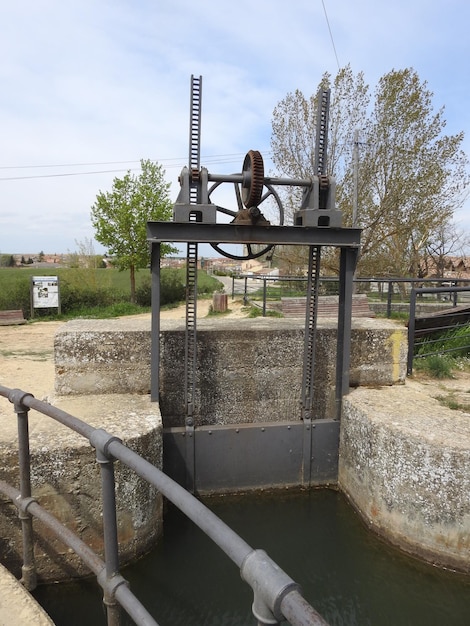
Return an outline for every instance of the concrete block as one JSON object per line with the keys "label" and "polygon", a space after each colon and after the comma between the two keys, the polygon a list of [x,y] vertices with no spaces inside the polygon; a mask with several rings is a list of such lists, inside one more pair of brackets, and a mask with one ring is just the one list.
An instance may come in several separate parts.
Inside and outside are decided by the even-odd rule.
{"label": "concrete block", "polygon": [[56,334],[54,343],[55,373],[55,390],[59,395],[80,394],[103,394],[148,393],[150,389],[150,323],[148,319],[116,319],[112,320],[77,320],[66,323]]}
{"label": "concrete block", "polygon": [[440,406],[437,401],[420,391],[419,387],[407,382],[405,386],[376,389],[358,388],[344,399],[341,429],[339,468],[339,485],[370,527],[389,541],[412,554],[444,567],[470,572],[470,438],[469,415]]}

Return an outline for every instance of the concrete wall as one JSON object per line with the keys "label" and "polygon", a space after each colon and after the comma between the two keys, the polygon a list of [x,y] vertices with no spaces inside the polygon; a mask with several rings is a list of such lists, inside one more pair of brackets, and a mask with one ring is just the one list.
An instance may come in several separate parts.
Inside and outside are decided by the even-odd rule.
{"label": "concrete wall", "polygon": [[339,460],[339,485],[372,529],[394,544],[433,563],[470,573],[470,432],[469,415],[443,407],[410,382],[404,387],[392,387],[377,389],[360,388],[353,391],[344,401]]}
{"label": "concrete wall", "polygon": [[[298,420],[302,375],[304,322],[300,320],[268,318],[198,320],[198,363],[196,375],[196,425],[204,425],[266,421]],[[78,320],[67,324],[57,333],[55,342],[56,392],[62,395],[101,393],[147,393],[150,387],[150,320]],[[354,319],[353,324],[351,354],[351,382],[353,386],[365,384],[386,385],[404,382],[406,370],[406,328],[388,320]],[[165,426],[182,425],[184,416],[184,321],[164,320],[161,327],[161,390],[160,403]],[[334,321],[322,320],[318,325],[316,383],[316,417],[323,418],[332,413],[335,378],[336,332]]]}

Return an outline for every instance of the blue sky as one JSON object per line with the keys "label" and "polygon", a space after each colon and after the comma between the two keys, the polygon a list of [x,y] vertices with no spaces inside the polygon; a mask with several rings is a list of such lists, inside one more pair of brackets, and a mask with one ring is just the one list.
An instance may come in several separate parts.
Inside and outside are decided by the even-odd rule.
{"label": "blue sky", "polygon": [[[259,149],[269,163],[272,111],[279,101],[297,88],[310,96],[326,70],[335,76],[339,66],[351,65],[353,72],[363,71],[372,91],[380,77],[391,70],[413,67],[434,94],[434,109],[444,106],[448,133],[466,132],[464,148],[470,156],[470,45],[469,41],[470,5],[463,0],[397,0],[388,3],[377,0],[299,0],[262,2],[223,0],[24,0],[1,3],[0,38],[0,113],[1,135],[0,170],[0,252],[64,252],[77,250],[76,242],[94,237],[89,212],[98,192],[111,190],[113,178],[138,167],[141,157],[157,160],[164,166],[174,200],[179,188],[176,178],[188,159],[189,93],[190,74],[203,75],[201,163],[213,173],[238,172],[248,149]],[[470,232],[470,204],[455,217]]]}

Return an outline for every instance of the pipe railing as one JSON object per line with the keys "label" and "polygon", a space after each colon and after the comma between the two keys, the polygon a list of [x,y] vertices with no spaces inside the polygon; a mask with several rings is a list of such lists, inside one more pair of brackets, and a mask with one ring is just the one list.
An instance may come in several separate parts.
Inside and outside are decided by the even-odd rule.
{"label": "pipe railing", "polygon": [[[177,507],[212,539],[240,569],[242,579],[250,585],[254,594],[252,612],[259,626],[278,624],[287,619],[292,626],[329,626],[326,622],[301,595],[299,586],[262,550],[255,550],[201,502],[160,470],[123,444],[119,438],[101,429],[97,429],[64,411],[38,400],[31,394],[18,389],[10,389],[0,385],[0,395],[8,398],[17,414],[20,485],[20,491],[0,480],[0,492],[10,498],[17,507],[22,524],[23,552],[22,583],[31,591],[36,585],[36,574],[32,526],[33,517],[38,518],[85,563],[96,576],[98,583],[102,588],[108,626],[120,626],[122,606],[138,626],[159,626],[154,619],[131,591],[126,580],[119,574],[119,561],[114,472],[114,461],[119,460],[154,487]],[[96,451],[96,460],[100,467],[103,517],[104,561],[76,535],[42,507],[34,498],[31,491],[28,413],[31,408],[84,436]]]}

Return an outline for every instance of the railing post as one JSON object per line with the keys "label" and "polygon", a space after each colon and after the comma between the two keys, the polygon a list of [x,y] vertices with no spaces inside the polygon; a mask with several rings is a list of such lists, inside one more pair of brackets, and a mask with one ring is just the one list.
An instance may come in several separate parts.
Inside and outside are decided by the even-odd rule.
{"label": "railing post", "polygon": [[408,344],[407,367],[407,374],[409,377],[412,373],[413,367],[415,332],[416,306],[416,299],[417,291],[414,285],[411,290],[410,297],[410,306],[408,326]]}
{"label": "railing post", "polygon": [[266,315],[266,309],[267,289],[267,279],[265,278],[263,278],[263,305],[262,314],[264,318]]}
{"label": "railing post", "polygon": [[[31,393],[26,393],[18,389],[13,389],[8,398],[14,405],[14,410],[17,414],[18,436],[20,493],[21,500],[31,499],[31,484],[29,434],[28,416],[29,408],[24,405],[23,401],[25,397],[33,397]],[[23,553],[23,561],[21,582],[27,590],[31,591],[35,589],[37,585],[37,577],[34,554],[33,520],[31,514],[26,511],[23,507],[18,507],[18,513],[22,527]]]}
{"label": "railing post", "polygon": [[107,620],[108,626],[121,626],[121,608],[115,597],[116,582],[120,584],[125,581],[119,575],[119,556],[117,526],[115,489],[114,466],[114,458],[108,452],[109,444],[113,441],[121,441],[116,437],[110,435],[101,429],[96,429],[90,437],[90,443],[96,450],[96,460],[100,467],[102,494],[104,549],[106,581],[102,584],[104,591],[104,602],[107,612]]}
{"label": "railing post", "polygon": [[392,308],[393,285],[393,281],[390,280],[388,283],[387,305],[387,318],[391,318]]}

